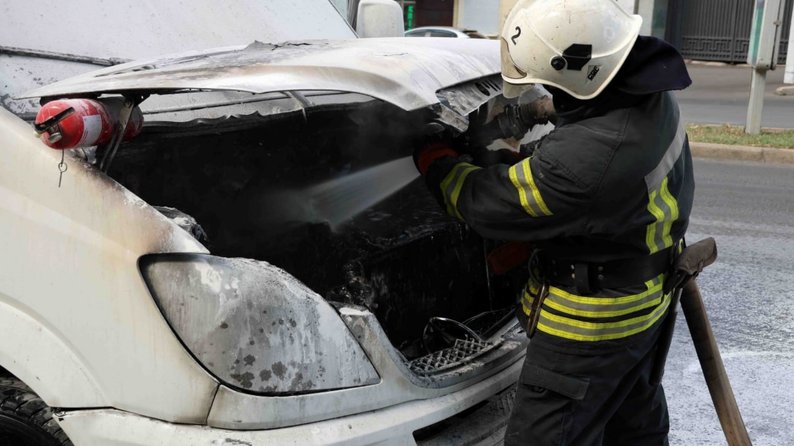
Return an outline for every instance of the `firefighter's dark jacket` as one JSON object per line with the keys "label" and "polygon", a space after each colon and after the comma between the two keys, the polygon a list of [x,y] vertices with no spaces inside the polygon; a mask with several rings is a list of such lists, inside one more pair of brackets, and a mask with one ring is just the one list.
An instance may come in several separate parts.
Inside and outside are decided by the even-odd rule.
{"label": "firefighter's dark jacket", "polygon": [[[685,234],[692,204],[694,185],[690,150],[676,100],[669,90],[685,88],[690,82],[681,58],[675,50],[656,39],[640,38],[618,76],[597,99],[589,101],[580,101],[555,90],[555,107],[560,117],[557,127],[537,144],[532,156],[514,165],[496,165],[484,168],[467,163],[461,158],[444,158],[432,164],[426,177],[431,188],[436,190],[450,214],[463,220],[484,237],[499,240],[530,241],[553,257],[585,262],[602,262],[641,258],[673,247]],[[652,280],[616,290],[600,290],[589,296],[578,295],[570,288],[554,285],[542,308],[538,331],[578,341],[595,341],[622,338],[643,331],[658,321],[667,307],[669,296],[662,293],[662,275]],[[538,283],[530,283],[524,293],[523,306],[528,314]]]}

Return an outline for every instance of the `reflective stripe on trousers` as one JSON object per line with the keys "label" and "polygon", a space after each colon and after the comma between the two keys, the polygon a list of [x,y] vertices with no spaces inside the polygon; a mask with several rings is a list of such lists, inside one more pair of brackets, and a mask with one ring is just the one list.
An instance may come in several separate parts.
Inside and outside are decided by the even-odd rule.
{"label": "reflective stripe on trousers", "polygon": [[[549,293],[541,307],[537,330],[555,336],[572,340],[589,342],[620,339],[639,333],[653,326],[666,312],[671,300],[671,293],[664,294],[663,289],[664,275],[660,276],[645,283],[647,290],[635,294],[613,297],[589,297],[575,295],[553,286],[549,288]],[[531,308],[539,289],[538,284],[530,281],[524,291],[521,299],[523,311],[527,316],[531,316]]]}

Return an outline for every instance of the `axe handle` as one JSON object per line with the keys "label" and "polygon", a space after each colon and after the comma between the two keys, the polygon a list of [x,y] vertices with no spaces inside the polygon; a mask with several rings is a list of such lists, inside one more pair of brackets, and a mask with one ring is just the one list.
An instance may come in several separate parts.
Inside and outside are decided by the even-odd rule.
{"label": "axe handle", "polygon": [[696,282],[693,278],[684,285],[681,300],[681,307],[691,334],[700,364],[717,414],[729,446],[751,446],[752,444],[734,396],[704,305],[699,288]]}

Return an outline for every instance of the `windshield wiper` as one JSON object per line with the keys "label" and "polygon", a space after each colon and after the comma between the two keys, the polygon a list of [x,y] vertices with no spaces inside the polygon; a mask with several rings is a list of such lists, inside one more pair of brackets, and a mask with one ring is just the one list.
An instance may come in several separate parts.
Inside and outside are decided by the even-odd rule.
{"label": "windshield wiper", "polygon": [[130,61],[130,59],[114,58],[102,58],[49,51],[5,46],[0,46],[0,54],[4,54],[56,60],[91,64],[101,66],[112,66],[122,64]]}

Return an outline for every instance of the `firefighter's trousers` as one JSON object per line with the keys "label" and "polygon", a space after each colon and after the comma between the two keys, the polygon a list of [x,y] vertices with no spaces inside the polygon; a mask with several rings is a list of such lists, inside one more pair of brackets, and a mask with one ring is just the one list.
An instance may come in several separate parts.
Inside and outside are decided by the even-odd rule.
{"label": "firefighter's trousers", "polygon": [[661,385],[651,385],[650,380],[656,357],[656,342],[659,336],[661,323],[657,323],[646,331],[621,340],[593,343],[570,341],[543,333],[536,333],[530,342],[518,386],[514,408],[509,420],[505,440],[505,446],[648,446],[667,445],[669,422],[665,396]]}

